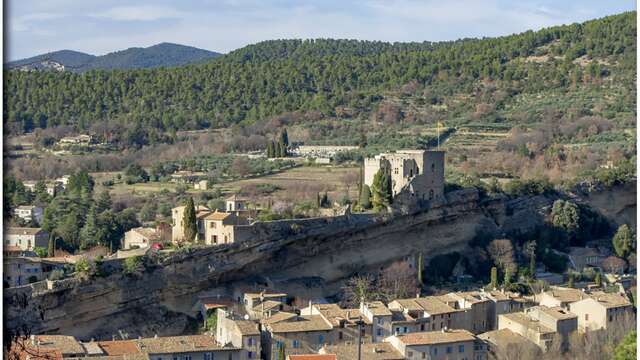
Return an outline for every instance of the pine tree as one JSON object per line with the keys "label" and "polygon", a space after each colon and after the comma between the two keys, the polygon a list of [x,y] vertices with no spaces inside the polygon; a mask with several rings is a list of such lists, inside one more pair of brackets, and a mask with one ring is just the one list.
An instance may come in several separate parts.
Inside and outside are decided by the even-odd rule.
{"label": "pine tree", "polygon": [[193,198],[189,197],[187,201],[183,215],[183,220],[184,240],[187,242],[192,242],[196,239],[198,232],[196,213]]}
{"label": "pine tree", "polygon": [[495,266],[491,268],[490,281],[490,288],[492,289],[496,289],[497,287],[498,281],[497,266],[496,268]]}
{"label": "pine tree", "polygon": [[286,128],[284,128],[280,134],[280,142],[286,147],[288,147],[289,143],[288,134]]}
{"label": "pine tree", "polygon": [[321,197],[319,192],[318,191],[316,198],[316,207],[319,208],[321,207]]}
{"label": "pine tree", "polygon": [[99,196],[97,200],[95,205],[96,207],[96,212],[99,214],[107,210],[111,209],[112,203],[112,201],[108,190],[104,190]]}

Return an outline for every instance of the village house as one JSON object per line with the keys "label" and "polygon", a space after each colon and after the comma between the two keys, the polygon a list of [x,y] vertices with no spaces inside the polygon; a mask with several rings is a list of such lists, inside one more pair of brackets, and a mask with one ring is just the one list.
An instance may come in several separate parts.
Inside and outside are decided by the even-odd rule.
{"label": "village house", "polygon": [[201,180],[194,183],[194,189],[197,190],[208,190],[209,188],[209,184],[208,180]]}
{"label": "village house", "polygon": [[499,315],[498,329],[508,329],[528,339],[537,345],[544,351],[548,350],[554,341],[561,341],[562,346],[566,344],[571,334],[578,329],[577,315],[571,313],[567,310],[559,307],[550,307],[540,305],[528,309],[522,312]]}
{"label": "village house", "polygon": [[321,315],[326,321],[330,323],[332,327],[338,331],[337,338],[338,342],[357,343],[359,335],[362,342],[372,342],[372,327],[373,323],[366,317],[362,313],[359,309],[343,309],[336,304],[311,304],[300,311],[300,315]]}
{"label": "village house", "polygon": [[14,208],[14,213],[15,217],[19,218],[28,223],[35,221],[36,224],[39,225],[42,223],[43,215],[43,209],[40,207],[32,205],[22,205]]}
{"label": "village house", "polygon": [[218,310],[233,311],[237,311],[237,303],[233,301],[230,297],[223,296],[217,295],[219,296],[208,296],[202,297],[197,300],[195,305],[193,306],[192,310],[197,311],[199,315],[203,322],[203,327],[208,328],[207,320],[213,317],[218,318]]}
{"label": "village house", "polygon": [[569,305],[570,311],[578,317],[578,326],[581,331],[592,330],[606,330],[616,326],[629,325],[627,324],[634,319],[633,304],[621,294],[598,292],[593,292],[590,297],[574,302]]}
{"label": "village house", "polygon": [[[371,360],[401,360],[405,359],[404,355],[399,352],[391,343],[385,342],[380,343],[365,343],[361,344],[360,352],[362,356],[362,359]],[[358,358],[358,347],[357,343],[343,343],[335,345],[326,345],[319,350],[319,354],[334,354],[337,360],[352,360]]]}
{"label": "village house", "polygon": [[287,304],[287,294],[283,293],[272,293],[263,292],[259,293],[245,293],[243,300],[245,311],[251,319],[259,319],[268,318],[282,311],[287,311],[291,308]]}
{"label": "village house", "polygon": [[364,302],[360,304],[360,312],[371,326],[371,333],[373,342],[382,342],[384,338],[392,335],[392,313],[390,309],[380,301],[374,301],[372,302]]}
{"label": "village house", "polygon": [[475,334],[485,332],[493,329],[493,317],[495,313],[495,303],[486,295],[482,292],[476,291],[471,292],[462,292],[450,293],[441,297],[442,300],[454,308],[467,310],[467,317],[470,327],[468,330]]}
{"label": "village house", "polygon": [[394,153],[384,153],[364,160],[364,183],[370,187],[373,185],[374,176],[381,170],[387,171],[391,174],[392,190],[392,196],[395,197],[403,191],[413,199],[424,201],[442,200],[444,196],[444,151],[410,150],[400,150]]}
{"label": "village house", "polygon": [[356,146],[344,146],[322,145],[301,145],[292,147],[291,153],[296,156],[308,158],[333,158],[336,153],[341,152],[357,150],[360,147]]}
{"label": "village house", "polygon": [[590,267],[600,268],[605,257],[597,249],[588,247],[571,247],[568,256],[569,262],[572,268],[581,273],[585,268]]}
{"label": "village house", "polygon": [[3,283],[4,287],[14,287],[24,285],[38,281],[43,280],[44,276],[42,265],[38,258],[18,257],[6,258],[3,261]]}
{"label": "village house", "polygon": [[25,359],[33,359],[37,358],[56,359],[95,358],[117,360],[145,359],[150,360],[173,360],[177,359],[188,360],[240,360],[240,349],[228,346],[222,346],[218,344],[213,336],[205,335],[194,335],[144,338],[129,340],[98,341],[80,342],[71,336],[55,335],[32,335],[22,346],[15,343],[11,350],[16,353],[16,358]]}
{"label": "village house", "polygon": [[544,306],[551,307],[560,307],[568,309],[570,304],[581,300],[590,296],[583,291],[579,289],[556,287],[537,295],[538,300],[539,304]]}
{"label": "village house", "polygon": [[542,355],[541,349],[530,340],[506,328],[503,329],[490,331],[478,335],[478,338],[486,344],[487,351],[490,359],[497,359],[504,358],[506,354],[528,354],[540,356]]}
{"label": "village house", "polygon": [[88,145],[92,143],[93,138],[91,135],[85,134],[79,134],[81,135],[74,136],[70,136],[64,137],[59,140],[59,144],[62,146],[79,145]]}
{"label": "village house", "polygon": [[154,228],[138,227],[130,230],[125,233],[123,244],[123,249],[144,248],[150,246],[154,241],[158,241],[159,236]]}
{"label": "village house", "polygon": [[480,341],[470,332],[466,330],[451,330],[444,329],[437,331],[421,332],[392,336],[385,340],[390,343],[407,359],[456,360],[487,360],[487,354],[485,345]]}
{"label": "village house", "polygon": [[242,319],[233,319],[232,312],[220,307],[217,311],[217,315],[216,338],[219,344],[226,346],[231,346],[240,349],[240,353],[239,360],[259,359],[261,355],[261,333],[256,322]]}
{"label": "village house", "polygon": [[282,351],[286,355],[316,353],[324,344],[334,344],[338,342],[338,330],[334,328],[330,322],[320,315],[300,315],[282,312],[277,314],[271,318],[263,319],[263,337],[262,342],[265,359],[275,359]]}
{"label": "village house", "polygon": [[[45,181],[45,187],[47,194],[53,197],[60,191],[64,190],[62,184],[56,181]],[[28,180],[23,182],[23,184],[26,189],[32,192],[35,192],[38,181]]]}
{"label": "village house", "polygon": [[501,290],[495,290],[486,292],[481,290],[484,295],[493,302],[493,306],[489,308],[490,313],[489,316],[491,323],[488,329],[497,329],[498,323],[498,315],[523,311],[527,308],[536,305],[534,302],[527,299],[517,293]]}
{"label": "village house", "polygon": [[[393,311],[401,311],[405,314],[416,320],[416,324],[419,324],[419,331],[437,331],[445,328],[452,329],[467,329],[471,328],[466,311],[461,309],[457,309],[451,306],[454,301],[448,304],[441,298],[436,296],[429,296],[420,298],[402,299],[394,300],[387,305]],[[406,326],[394,323],[392,331],[393,335],[397,335],[404,334],[416,331],[416,327]]]}
{"label": "village house", "polygon": [[236,213],[236,215],[240,215],[242,212],[247,211],[247,199],[239,197],[237,194],[235,194],[225,199],[225,204],[226,212],[232,213]]}
{"label": "village house", "polygon": [[40,247],[47,248],[48,244],[49,234],[40,228],[10,227],[6,227],[4,234],[4,246],[15,246],[20,248],[23,250],[34,250],[35,247]]}
{"label": "village house", "polygon": [[246,218],[236,215],[236,212],[218,212],[217,210],[203,217],[204,235],[204,243],[208,245],[229,244],[246,240],[246,238],[236,231],[238,225],[249,225]]}
{"label": "village house", "polygon": [[[241,242],[247,240],[247,232],[242,232],[237,228],[241,225],[249,225],[247,218],[238,215],[239,211],[229,212],[225,212],[213,211],[206,207],[200,205],[196,207],[196,219],[198,231],[196,241],[209,245],[230,244],[236,242]],[[175,243],[184,241],[184,228],[183,219],[185,206],[180,206],[172,209],[172,241]]]}

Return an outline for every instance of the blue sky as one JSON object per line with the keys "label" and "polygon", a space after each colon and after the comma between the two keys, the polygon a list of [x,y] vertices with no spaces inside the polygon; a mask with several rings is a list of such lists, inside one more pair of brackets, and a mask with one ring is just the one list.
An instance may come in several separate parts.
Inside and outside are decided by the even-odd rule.
{"label": "blue sky", "polygon": [[347,0],[302,1],[290,0],[182,0],[178,1],[92,0],[5,0],[6,35],[5,59],[14,60],[56,50],[71,49],[98,55],[135,46],[144,47],[163,42],[174,42],[220,52],[225,52],[263,40],[289,38],[350,38],[370,40],[397,41],[451,40],[467,37],[500,36],[555,25],[577,22],[636,9],[636,0],[577,0],[573,1],[551,0]]}

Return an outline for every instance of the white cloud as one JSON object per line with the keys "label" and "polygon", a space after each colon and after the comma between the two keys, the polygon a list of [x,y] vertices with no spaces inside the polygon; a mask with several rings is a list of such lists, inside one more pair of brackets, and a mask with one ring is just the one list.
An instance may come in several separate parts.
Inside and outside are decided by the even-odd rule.
{"label": "white cloud", "polygon": [[93,17],[117,21],[151,21],[165,19],[176,19],[185,17],[187,14],[174,8],[167,6],[145,5],[140,5],[138,6],[123,6],[115,7],[99,13],[92,14]]}
{"label": "white cloud", "polygon": [[28,14],[9,19],[10,30],[18,32],[31,31],[37,29],[37,25],[47,20],[52,20],[61,18],[65,16],[65,14],[59,13],[31,13],[33,14]]}

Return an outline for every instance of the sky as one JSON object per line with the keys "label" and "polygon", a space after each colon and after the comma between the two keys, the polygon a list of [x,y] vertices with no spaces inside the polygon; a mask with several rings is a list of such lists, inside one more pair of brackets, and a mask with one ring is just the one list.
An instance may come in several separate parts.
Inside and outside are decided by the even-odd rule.
{"label": "sky", "polygon": [[263,40],[291,38],[341,38],[389,41],[437,41],[473,37],[489,37],[505,35],[556,25],[574,23],[636,9],[635,0],[442,0],[171,0],[5,0],[5,50],[4,59],[10,61],[57,50],[68,49],[99,55],[132,47],[145,47],[164,42],[178,43],[224,53]]}

